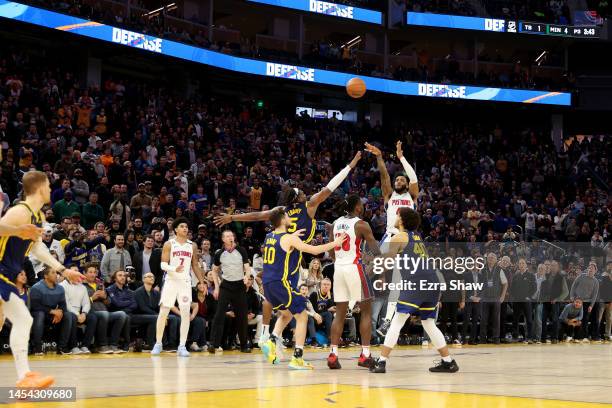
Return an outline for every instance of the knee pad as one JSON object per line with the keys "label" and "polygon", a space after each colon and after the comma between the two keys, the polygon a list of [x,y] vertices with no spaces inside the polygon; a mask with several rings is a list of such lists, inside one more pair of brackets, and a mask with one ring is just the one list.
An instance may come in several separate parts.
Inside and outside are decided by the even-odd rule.
{"label": "knee pad", "polygon": [[440,330],[435,323],[435,319],[431,318],[430,319],[422,320],[421,323],[423,328],[429,336],[435,348],[438,349],[442,348],[446,346],[446,342],[445,341],[444,336]]}

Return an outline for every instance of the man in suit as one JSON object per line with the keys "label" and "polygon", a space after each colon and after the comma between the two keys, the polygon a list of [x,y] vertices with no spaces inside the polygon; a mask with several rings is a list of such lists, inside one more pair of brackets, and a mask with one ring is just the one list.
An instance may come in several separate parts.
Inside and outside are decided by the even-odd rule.
{"label": "man in suit", "polygon": [[163,273],[161,269],[161,249],[155,247],[155,243],[154,238],[150,235],[145,235],[143,245],[143,250],[136,253],[134,257],[133,264],[135,268],[136,280],[142,282],[143,280],[143,276],[150,272],[154,275],[155,279],[154,284],[155,287],[160,287],[163,277]]}
{"label": "man in suit", "polygon": [[462,333],[463,343],[466,342],[468,331],[468,326],[471,321],[471,326],[469,340],[469,344],[473,345],[477,344],[478,322],[481,316],[481,311],[482,309],[480,301],[482,296],[482,291],[475,288],[474,284],[482,283],[483,279],[482,275],[477,268],[474,268],[470,271],[466,271],[464,275],[464,280],[466,284],[474,288],[474,289],[465,291],[465,299],[464,318],[462,328]]}

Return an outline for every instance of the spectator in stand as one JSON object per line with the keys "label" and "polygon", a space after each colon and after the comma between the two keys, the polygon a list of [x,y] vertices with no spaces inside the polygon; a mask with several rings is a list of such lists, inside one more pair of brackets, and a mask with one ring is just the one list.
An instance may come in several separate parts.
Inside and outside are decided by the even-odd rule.
{"label": "spectator in stand", "polygon": [[583,315],[580,333],[583,343],[589,343],[589,325],[590,323],[591,339],[596,342],[600,342],[599,328],[596,322],[599,293],[599,283],[595,276],[597,269],[597,264],[593,261],[591,261],[586,272],[577,277],[573,283],[570,290],[570,299],[581,298],[583,307]]}
{"label": "spectator in stand", "polygon": [[333,315],[336,311],[336,307],[333,298],[331,290],[332,284],[330,278],[324,278],[321,282],[319,290],[311,294],[309,298],[310,302],[313,306],[315,311],[320,317],[321,319],[315,319],[316,323],[315,327],[318,329],[323,328],[328,342],[330,340],[330,336],[333,319]]}
{"label": "spectator in stand", "polygon": [[[91,302],[88,295],[87,289],[81,284],[80,279],[71,279],[73,280],[64,279],[60,284],[64,289],[68,315],[71,319],[71,329],[68,347],[73,355],[84,354],[91,354],[90,350],[97,327],[98,322],[97,317],[94,313],[90,313],[91,309]],[[82,342],[82,347],[77,347],[77,331],[79,326],[84,326],[84,336]],[[78,270],[77,267],[72,269]]]}
{"label": "spectator in stand", "polygon": [[[134,292],[134,297],[138,306],[130,318],[130,326],[144,328],[146,335],[146,349],[150,350],[155,343],[156,329],[156,325],[161,297],[159,289],[153,287],[155,277],[153,273],[149,272],[143,274],[143,285]],[[179,319],[172,315],[168,318],[165,333],[166,344],[164,346],[164,350],[176,350]]]}
{"label": "spectator in stand", "polygon": [[[199,317],[205,320],[204,325],[205,328],[204,335],[210,334],[208,328],[210,328],[215,313],[216,301],[209,289],[209,281],[207,280],[198,284],[196,288],[196,296],[194,296],[194,300],[198,305],[198,317]],[[198,344],[204,349],[204,345]],[[208,274],[212,274],[211,270]]]}
{"label": "spectator in stand", "polygon": [[70,190],[64,192],[64,197],[53,205],[53,210],[54,216],[60,219],[64,217],[70,217],[76,212],[80,212],[79,204],[73,201],[73,192]]}
{"label": "spectator in stand", "polygon": [[83,205],[88,201],[90,192],[88,183],[83,179],[83,170],[79,168],[74,170],[73,177],[71,181],[72,185],[71,189],[74,195],[74,200],[78,206]]}
{"label": "spectator in stand", "polygon": [[[48,247],[51,254],[55,256],[59,262],[63,264],[65,258],[63,249],[59,241],[53,238],[53,229],[49,226],[45,226],[42,236],[42,240],[44,244]],[[45,264],[32,255],[30,255],[29,258],[32,263],[33,268],[36,275],[38,279],[42,278],[42,273],[45,268]]]}
{"label": "spectator in stand", "polygon": [[[106,290],[109,301],[109,309],[111,312],[122,311],[126,313],[129,317],[128,322],[131,326],[131,317],[137,309],[137,304],[134,296],[134,292],[127,286],[127,279],[125,271],[121,270],[117,270],[112,274],[110,279],[112,283]],[[130,341],[129,332],[127,332],[127,337],[124,337],[124,344],[114,351],[117,355],[128,351]]]}
{"label": "spectator in stand", "polygon": [[482,271],[482,277],[484,284],[482,296],[482,304],[480,332],[480,342],[483,343],[487,341],[487,328],[491,328],[492,334],[489,339],[496,344],[500,344],[500,317],[501,303],[504,300],[508,285],[508,281],[504,271],[497,263],[497,255],[490,251],[487,255],[485,266]]}
{"label": "spectator in stand", "polygon": [[[99,278],[99,270],[95,264],[89,264],[85,269],[85,273],[86,281],[83,283],[88,293],[89,298],[91,302],[91,309],[89,313],[96,316],[98,322],[95,337],[97,347],[96,351],[101,354],[105,354],[120,353],[119,346],[119,340],[122,334],[126,338],[128,337],[130,328],[128,320],[128,315],[123,311],[117,311],[109,312],[108,307],[110,301],[104,288],[103,282]],[[108,331],[109,327],[111,333],[109,342]]]}
{"label": "spectator in stand", "polygon": [[143,250],[136,253],[134,257],[133,264],[135,268],[136,280],[144,282],[143,277],[146,273],[152,272],[155,278],[154,286],[159,288],[161,285],[163,277],[163,273],[161,269],[161,251],[159,248],[155,248],[154,243],[154,238],[150,235],[146,235],[143,244]]}
{"label": "spectator in stand", "polygon": [[519,321],[521,316],[525,316],[525,328],[524,343],[530,343],[534,341],[533,326],[532,318],[533,314],[532,305],[532,299],[536,292],[536,280],[534,274],[528,271],[527,261],[521,257],[518,262],[518,267],[517,272],[512,278],[510,289],[510,298],[512,302],[513,316],[513,337],[516,342],[519,338]]}
{"label": "spectator in stand", "polygon": [[540,296],[543,303],[542,320],[542,331],[541,342],[548,343],[547,336],[548,321],[550,320],[552,324],[552,333],[550,342],[554,344],[558,343],[559,337],[559,324],[560,304],[567,298],[569,291],[566,279],[560,272],[560,267],[558,261],[551,261],[549,269],[549,274],[544,282],[544,286],[542,289],[544,296]]}
{"label": "spectator in stand", "polygon": [[315,257],[309,262],[308,272],[307,276],[302,279],[306,285],[308,289],[307,297],[313,293],[319,290],[320,284],[323,278],[322,271],[322,267],[320,259]]}
{"label": "spectator in stand", "polygon": [[612,341],[612,268],[612,262],[608,262],[606,271],[602,275],[600,286],[600,295],[601,303],[600,308],[604,311],[600,313],[605,320],[605,331],[604,338],[609,341]]}
{"label": "spectator in stand", "polygon": [[43,273],[43,279],[32,286],[29,294],[30,308],[34,321],[33,320],[31,339],[35,355],[43,355],[42,341],[45,328],[53,327],[56,331],[58,348],[57,350],[58,354],[71,354],[68,344],[72,327],[71,326],[73,320],[68,313],[64,288],[57,284],[57,275],[56,271],[46,266]]}
{"label": "spectator in stand", "polygon": [[125,248],[125,239],[123,235],[117,234],[114,239],[114,247],[107,250],[104,255],[100,269],[105,282],[109,282],[112,274],[119,270],[124,271],[125,267],[133,264],[129,253]]}
{"label": "spectator in stand", "polygon": [[89,196],[89,201],[82,206],[82,219],[81,219],[84,229],[93,229],[96,223],[104,221],[105,215],[103,208],[98,203],[98,195],[96,192],[92,192]]}
{"label": "spectator in stand", "polygon": [[[583,303],[581,299],[577,297],[570,303],[565,306],[559,318],[562,324],[564,330],[566,342],[571,342],[576,335],[576,329],[581,330],[583,315]],[[576,339],[576,343],[580,340]]]}

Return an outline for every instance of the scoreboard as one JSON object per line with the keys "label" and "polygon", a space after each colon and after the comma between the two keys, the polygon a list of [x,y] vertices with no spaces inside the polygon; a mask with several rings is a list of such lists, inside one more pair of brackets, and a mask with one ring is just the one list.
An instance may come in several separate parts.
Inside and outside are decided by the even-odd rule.
{"label": "scoreboard", "polygon": [[564,37],[579,38],[600,38],[600,26],[569,26],[534,22],[498,19],[452,15],[408,12],[406,21],[407,25],[423,26],[444,28],[473,30],[504,33],[529,34]]}

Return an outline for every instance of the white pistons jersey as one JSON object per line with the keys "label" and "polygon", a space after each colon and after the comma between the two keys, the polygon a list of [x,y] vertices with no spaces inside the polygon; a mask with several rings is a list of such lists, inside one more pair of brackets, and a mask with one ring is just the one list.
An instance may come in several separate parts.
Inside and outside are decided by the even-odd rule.
{"label": "white pistons jersey", "polygon": [[337,219],[334,223],[333,231],[334,239],[344,233],[348,234],[341,247],[334,247],[335,257],[335,265],[347,265],[356,264],[361,261],[361,239],[357,238],[355,226],[360,220],[360,218],[356,217],[349,218],[344,216]]}
{"label": "white pistons jersey", "polygon": [[168,240],[171,244],[169,265],[173,267],[183,266],[183,270],[180,272],[167,273],[165,279],[168,280],[173,280],[191,282],[191,266],[193,254],[193,243],[189,240],[182,244],[175,239]]}
{"label": "white pistons jersey", "polygon": [[387,218],[386,235],[393,234],[397,234],[398,230],[394,227],[397,219],[400,208],[407,207],[411,209],[416,210],[416,204],[408,191],[402,194],[398,194],[395,190],[388,201],[386,210]]}

